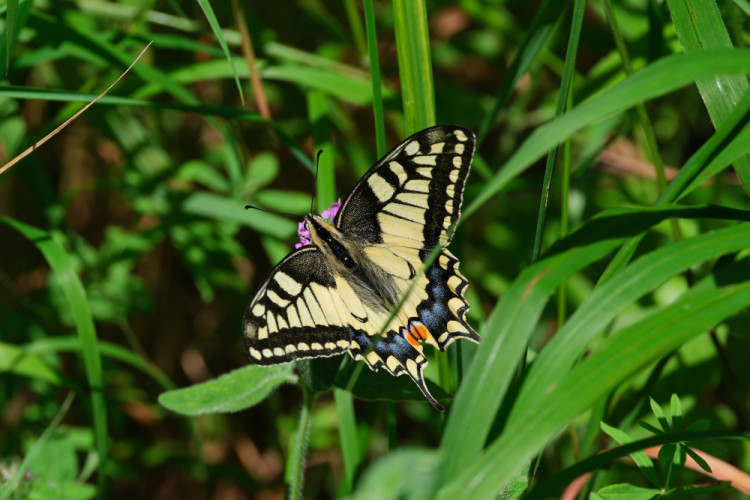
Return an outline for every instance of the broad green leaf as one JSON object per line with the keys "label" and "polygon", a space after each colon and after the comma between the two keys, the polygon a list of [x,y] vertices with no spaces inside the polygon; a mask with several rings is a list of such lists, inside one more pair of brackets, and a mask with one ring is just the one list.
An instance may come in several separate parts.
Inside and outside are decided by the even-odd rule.
{"label": "broad green leaf", "polygon": [[[403,401],[407,400],[427,402],[422,393],[408,377],[395,377],[383,371],[373,372],[368,369],[361,370],[352,390],[353,395],[361,399],[373,401]],[[336,386],[343,389],[347,388],[350,379],[356,367],[356,363],[350,363],[339,371],[335,381]],[[450,402],[451,396],[441,387],[426,377],[425,382],[429,390],[437,401],[444,404]]]}
{"label": "broad green leaf", "polygon": [[215,413],[236,412],[258,404],[280,385],[289,382],[296,382],[297,378],[293,373],[293,367],[291,363],[281,365],[265,366],[251,365],[235,370],[216,379],[185,388],[169,391],[161,394],[158,399],[160,404],[170,410],[186,415],[197,415],[209,413]]}
{"label": "broad green leaf", "polygon": [[[11,373],[22,376],[39,379],[57,385],[61,384],[61,377],[36,354],[20,347],[8,343],[0,342],[0,372]],[[80,340],[76,339],[77,344],[80,346]]]}
{"label": "broad green leaf", "polygon": [[604,487],[597,492],[600,497],[605,500],[649,500],[656,497],[661,493],[661,489],[646,488],[630,484],[617,484]]}
{"label": "broad green leaf", "polygon": [[281,238],[289,239],[296,233],[297,224],[277,215],[266,212],[258,211],[249,212],[244,210],[244,205],[237,200],[207,192],[195,192],[187,197],[182,204],[181,208],[187,213],[208,217],[216,220],[236,222],[250,227],[262,233]]}
{"label": "broad green leaf", "polygon": [[355,500],[396,500],[406,498],[428,498],[428,486],[434,477],[437,454],[434,450],[414,449],[416,450],[400,449],[386,455],[369,467],[359,482],[358,487],[352,497]]}

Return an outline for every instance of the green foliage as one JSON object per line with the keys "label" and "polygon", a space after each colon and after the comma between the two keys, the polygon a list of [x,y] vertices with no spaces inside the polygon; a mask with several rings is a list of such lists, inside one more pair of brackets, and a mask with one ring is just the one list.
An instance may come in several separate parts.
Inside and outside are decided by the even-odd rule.
{"label": "green foliage", "polygon": [[[743,492],[705,480],[709,465],[699,447],[744,471],[750,469],[747,353],[750,349],[750,101],[747,2],[689,0],[605,2],[396,1],[274,2],[41,2],[0,0],[0,168],[80,109],[114,81],[149,41],[155,42],[128,75],[92,108],[10,170],[0,172],[0,403],[0,498],[243,497],[462,498],[551,498],[586,473],[588,498],[642,499],[704,495],[720,499],[742,498]],[[239,330],[245,307],[272,267],[294,247],[297,219],[243,206],[303,215],[314,191],[320,209],[346,194],[370,165],[402,137],[437,122],[462,125],[478,132],[479,145],[465,193],[462,221],[451,246],[469,282],[470,321],[483,338],[479,346],[458,342],[445,353],[427,352],[429,389],[449,411],[438,416],[409,379],[371,372],[345,356],[270,367],[249,366]],[[251,73],[242,48],[252,41],[262,93],[248,84]],[[246,18],[251,41],[234,28],[239,14]],[[642,451],[659,445],[656,460]],[[255,111],[266,100],[270,116]]]}

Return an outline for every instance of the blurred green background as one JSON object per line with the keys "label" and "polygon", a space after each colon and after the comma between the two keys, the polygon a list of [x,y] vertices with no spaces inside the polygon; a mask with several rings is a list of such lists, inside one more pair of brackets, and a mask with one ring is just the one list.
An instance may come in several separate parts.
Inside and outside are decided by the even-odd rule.
{"label": "blurred green background", "polygon": [[[463,205],[476,203],[450,246],[469,282],[470,321],[481,334],[488,315],[522,270],[536,260],[535,234],[541,250],[608,209],[652,206],[681,167],[711,138],[747,90],[748,55],[716,57],[716,64],[737,65],[735,76],[712,80],[710,68],[693,85],[694,60],[674,65],[681,72],[657,71],[653,84],[636,83],[623,94],[605,93],[632,73],[696,46],[729,49],[749,44],[747,1],[689,2],[642,0],[591,2],[574,18],[573,3],[486,0],[430,1],[422,14],[418,3],[377,1],[219,2],[59,0],[0,2],[0,166],[16,157],[109,87],[150,41],[153,45],[115,88],[76,120],[0,176],[0,485],[2,498],[282,498],[291,480],[284,476],[303,396],[296,384],[284,384],[260,404],[238,413],[216,413],[187,418],[167,410],[156,401],[161,392],[204,382],[248,364],[239,329],[246,305],[273,265],[293,248],[298,219],[242,209],[246,204],[304,215],[316,190],[320,210],[346,194],[382,153],[421,127],[449,122],[478,131],[480,142]],[[580,447],[591,453],[612,445],[599,430],[598,420],[611,416],[629,432],[650,414],[648,396],[668,407],[671,393],[678,393],[690,421],[707,418],[713,428],[747,433],[749,316],[742,306],[732,320],[665,357],[659,369],[640,372],[609,394],[606,410],[570,421],[566,433],[544,451],[534,480],[545,480],[579,460]],[[354,491],[367,498],[366,472],[377,459],[396,449],[439,446],[447,421],[422,400],[388,403],[354,399],[353,414],[327,390],[313,403],[303,491],[306,498],[333,498]],[[529,328],[529,362],[595,288],[613,254],[571,275]],[[716,170],[681,200],[686,206],[714,205],[747,211],[750,170],[743,149],[731,158],[736,170]],[[691,273],[679,272],[627,306],[606,328],[612,333],[664,308],[693,285]],[[708,218],[688,218],[656,225],[639,244],[636,257],[729,223]],[[478,347],[466,345],[433,357],[427,376],[454,394]],[[563,111],[598,96],[612,108],[545,129],[554,139],[531,134]],[[647,483],[631,464],[615,463],[600,476],[601,483]],[[716,454],[746,471],[750,466],[747,443],[722,441]],[[540,210],[547,149],[563,141],[546,208]],[[510,405],[475,418],[492,428],[486,443],[501,434]],[[700,14],[690,29],[680,24],[679,6]],[[691,267],[698,277],[711,273],[719,255]],[[342,415],[355,416],[356,428],[341,432]],[[577,47],[569,53],[571,26],[581,29]],[[322,148],[319,180],[313,176],[315,152]],[[373,74],[369,50],[375,51],[380,74]],[[544,233],[536,233],[540,212],[547,216]],[[742,498],[724,489],[709,498]],[[514,368],[521,359],[516,356],[496,361]],[[687,473],[683,484],[701,482],[700,475]],[[421,32],[408,15],[424,16]]]}

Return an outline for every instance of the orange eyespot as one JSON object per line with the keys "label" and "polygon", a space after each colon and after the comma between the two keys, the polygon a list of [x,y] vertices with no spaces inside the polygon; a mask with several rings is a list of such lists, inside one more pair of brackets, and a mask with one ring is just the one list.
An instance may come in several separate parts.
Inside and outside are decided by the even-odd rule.
{"label": "orange eyespot", "polygon": [[418,347],[420,342],[425,340],[429,337],[429,332],[427,328],[420,322],[415,322],[410,323],[408,327],[404,332],[404,336],[409,343],[415,347]]}

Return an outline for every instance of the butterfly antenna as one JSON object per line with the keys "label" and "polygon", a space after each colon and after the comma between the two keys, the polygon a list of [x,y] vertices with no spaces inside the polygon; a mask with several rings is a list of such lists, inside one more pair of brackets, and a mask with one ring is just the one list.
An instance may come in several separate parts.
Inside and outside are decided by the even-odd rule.
{"label": "butterfly antenna", "polygon": [[317,180],[319,168],[319,161],[323,152],[322,148],[317,151],[315,169],[315,183],[314,181],[315,188],[314,193],[311,200],[311,206],[310,213],[313,213],[315,196],[315,192],[317,191]]}
{"label": "butterfly antenna", "polygon": [[294,217],[295,218],[299,218],[300,216],[299,214],[295,214],[286,212],[275,211],[261,208],[253,205],[246,205],[244,210],[254,209],[263,212],[286,216]]}

